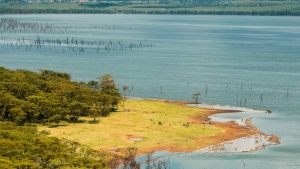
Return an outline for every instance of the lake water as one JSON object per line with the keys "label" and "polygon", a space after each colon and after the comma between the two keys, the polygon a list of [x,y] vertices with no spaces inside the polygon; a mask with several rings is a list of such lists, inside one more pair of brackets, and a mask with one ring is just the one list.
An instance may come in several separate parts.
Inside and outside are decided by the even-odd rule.
{"label": "lake water", "polygon": [[174,155],[170,159],[172,169],[209,169],[224,168],[239,169],[244,167],[242,161],[247,161],[247,168],[264,169],[268,168],[281,169],[300,168],[300,77],[300,17],[240,16],[191,16],[169,15],[1,15],[0,18],[11,18],[23,22],[30,22],[34,25],[43,25],[44,30],[35,28],[11,31],[0,29],[0,66],[12,69],[24,69],[36,71],[42,68],[70,73],[75,81],[89,81],[107,73],[112,75],[120,88],[124,85],[129,85],[128,95],[137,97],[179,100],[193,100],[192,95],[196,92],[200,92],[202,102],[233,107],[242,107],[272,110],[273,114],[253,116],[252,122],[265,133],[278,135],[282,144],[268,147],[254,153],[222,154],[211,154],[191,153]]}

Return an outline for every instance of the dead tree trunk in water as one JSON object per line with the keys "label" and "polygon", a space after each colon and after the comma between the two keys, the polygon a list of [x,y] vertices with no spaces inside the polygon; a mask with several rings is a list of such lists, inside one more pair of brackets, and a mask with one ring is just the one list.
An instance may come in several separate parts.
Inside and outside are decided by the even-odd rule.
{"label": "dead tree trunk in water", "polygon": [[246,167],[247,161],[242,161],[244,166],[244,169],[246,169]]}
{"label": "dead tree trunk in water", "polygon": [[195,99],[195,102],[197,108],[198,100],[200,99],[200,95],[202,95],[198,92],[197,92],[193,94],[193,99]]}

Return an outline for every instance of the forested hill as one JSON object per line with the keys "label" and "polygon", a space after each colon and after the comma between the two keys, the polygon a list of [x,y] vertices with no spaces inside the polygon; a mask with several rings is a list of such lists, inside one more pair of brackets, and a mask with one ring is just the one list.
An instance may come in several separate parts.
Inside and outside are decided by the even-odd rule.
{"label": "forested hill", "polygon": [[220,15],[281,15],[300,16],[300,0],[293,0],[289,1],[283,0],[261,1],[255,0],[181,0],[160,0],[156,1],[148,0],[137,1],[129,0],[109,0],[105,1],[91,0],[81,0],[81,3],[77,0],[63,0],[59,2],[56,0],[51,1],[49,0],[0,0],[0,13],[10,14],[47,13],[68,13],[72,14],[77,13],[96,13],[119,14],[191,14],[195,15],[199,14]]}
{"label": "forested hill", "polygon": [[45,124],[54,123],[58,125],[62,120],[70,122],[76,122],[79,116],[93,116],[95,120],[97,116],[106,116],[117,107],[122,98],[114,82],[113,78],[109,75],[100,76],[97,81],[91,81],[87,83],[83,82],[72,82],[70,75],[66,73],[56,72],[49,70],[40,70],[40,73],[36,73],[24,70],[17,70],[13,71],[0,67],[0,121],[10,121],[20,125],[30,125],[33,123],[38,123]]}

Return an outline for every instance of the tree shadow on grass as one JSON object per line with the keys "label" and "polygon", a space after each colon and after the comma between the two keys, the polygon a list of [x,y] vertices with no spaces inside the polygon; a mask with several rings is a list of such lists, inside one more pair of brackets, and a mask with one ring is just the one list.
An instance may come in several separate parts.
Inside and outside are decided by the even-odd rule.
{"label": "tree shadow on grass", "polygon": [[98,120],[94,121],[95,120],[91,120],[87,122],[90,124],[97,124],[101,121]]}

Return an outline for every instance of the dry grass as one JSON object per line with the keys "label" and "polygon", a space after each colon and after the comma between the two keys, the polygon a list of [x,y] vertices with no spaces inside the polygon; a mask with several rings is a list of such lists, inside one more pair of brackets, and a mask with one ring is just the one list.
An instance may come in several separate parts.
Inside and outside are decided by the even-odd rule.
{"label": "dry grass", "polygon": [[[196,124],[193,118],[197,115],[207,115],[208,110],[167,103],[163,101],[135,100],[129,100],[125,102],[124,110],[121,106],[119,111],[111,114],[109,117],[100,117],[97,120],[101,121],[97,124],[90,124],[86,123],[76,124],[70,124],[56,128],[39,127],[42,130],[47,130],[51,131],[51,136],[54,136],[80,142],[89,146],[94,149],[109,149],[113,150],[124,147],[132,146],[136,147],[141,151],[139,153],[156,150],[173,150],[180,151],[195,150],[204,146],[199,144],[199,140],[204,139],[201,141],[206,147],[215,141],[203,138],[214,136],[224,130],[215,126],[204,126],[201,124]],[[143,141],[135,141],[131,138],[143,138]],[[80,118],[86,120],[92,120],[92,118]],[[189,123],[188,127],[182,125]],[[162,122],[162,126],[158,124]]]}

